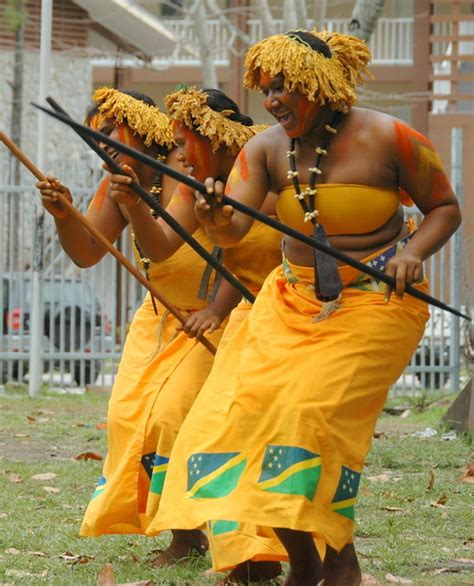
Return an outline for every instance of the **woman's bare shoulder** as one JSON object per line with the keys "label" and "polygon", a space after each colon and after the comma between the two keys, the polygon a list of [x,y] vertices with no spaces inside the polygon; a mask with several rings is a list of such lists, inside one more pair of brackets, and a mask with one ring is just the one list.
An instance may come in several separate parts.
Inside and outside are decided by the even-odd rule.
{"label": "woman's bare shoulder", "polygon": [[352,109],[348,115],[347,126],[348,131],[362,134],[372,138],[377,137],[381,139],[392,139],[394,135],[394,125],[398,119],[389,114],[371,109],[357,107]]}

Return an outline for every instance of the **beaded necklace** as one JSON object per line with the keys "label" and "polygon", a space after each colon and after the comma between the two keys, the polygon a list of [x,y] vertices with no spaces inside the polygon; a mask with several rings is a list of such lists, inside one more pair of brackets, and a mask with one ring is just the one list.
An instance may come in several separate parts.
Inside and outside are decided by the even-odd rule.
{"label": "beaded necklace", "polygon": [[[290,147],[287,153],[290,168],[287,174],[288,178],[292,180],[296,196],[304,212],[304,221],[313,223],[313,238],[317,241],[329,246],[329,242],[323,226],[317,220],[319,213],[315,206],[315,197],[317,193],[317,179],[322,173],[320,166],[322,158],[328,155],[328,149],[333,136],[338,133],[336,126],[339,122],[343,113],[337,112],[331,124],[326,124],[325,129],[327,133],[327,138],[322,147],[318,146],[315,149],[316,156],[314,165],[309,167],[310,177],[308,186],[302,193],[298,177],[299,173],[296,166],[296,138],[290,138]],[[337,301],[342,290],[342,284],[335,259],[318,250],[313,249],[314,255],[315,281],[315,292],[318,299],[326,303]],[[333,306],[326,308],[326,314],[333,310]]]}
{"label": "beaded necklace", "polygon": [[[147,257],[146,257],[142,248],[139,243],[133,230],[132,231],[132,235],[133,243],[139,256],[139,260],[145,274],[146,279],[150,282],[149,271],[151,260]],[[161,199],[163,172],[158,170],[154,178],[153,185],[150,191],[150,194],[157,203],[161,204]],[[160,150],[156,158],[163,162],[166,162],[168,150],[164,147],[160,146]],[[158,311],[153,294],[151,298],[155,315],[158,315]],[[152,216],[156,219],[159,214],[154,209],[150,209]]]}

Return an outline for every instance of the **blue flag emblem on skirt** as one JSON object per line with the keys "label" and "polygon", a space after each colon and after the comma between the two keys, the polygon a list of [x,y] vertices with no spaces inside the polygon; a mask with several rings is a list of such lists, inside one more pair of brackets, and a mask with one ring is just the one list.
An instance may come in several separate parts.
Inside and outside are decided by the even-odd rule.
{"label": "blue flag emblem on skirt", "polygon": [[321,458],[319,454],[310,451],[296,446],[268,445],[266,449],[262,465],[258,486],[263,490],[271,492],[305,496],[311,501],[314,497],[321,474]]}
{"label": "blue flag emblem on skirt", "polygon": [[332,501],[332,510],[352,520],[355,518],[355,506],[361,475],[360,473],[342,465],[341,474],[336,493]]}
{"label": "blue flag emblem on skirt", "polygon": [[150,489],[150,491],[156,494],[162,494],[163,487],[166,474],[168,467],[169,462],[169,458],[156,454],[154,460],[154,464],[152,470]]}
{"label": "blue flag emblem on skirt", "polygon": [[187,491],[186,495],[191,498],[219,498],[227,495],[235,488],[246,465],[246,458],[241,452],[226,452],[224,453],[197,453],[192,455],[187,461],[188,478]]}

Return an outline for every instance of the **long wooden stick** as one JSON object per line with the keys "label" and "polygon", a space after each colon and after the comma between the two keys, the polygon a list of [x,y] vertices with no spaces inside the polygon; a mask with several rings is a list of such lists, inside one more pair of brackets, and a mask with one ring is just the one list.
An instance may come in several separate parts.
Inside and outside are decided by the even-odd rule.
{"label": "long wooden stick", "polygon": [[[281,232],[344,263],[389,285],[393,289],[397,283],[394,278],[371,266],[355,259],[335,248],[318,241],[311,237],[263,213],[236,200],[224,195],[221,202],[233,207],[244,214]],[[209,198],[204,184],[198,181],[194,177],[181,173],[158,160],[154,159],[143,153],[111,138],[107,135],[96,131],[56,112],[32,102],[33,106],[68,125],[81,135],[86,135],[113,147],[120,152],[124,153],[174,178]],[[473,321],[471,317],[407,283],[405,293],[469,321]]]}
{"label": "long wooden stick", "polygon": [[[180,323],[184,325],[188,319],[169,301],[156,288],[101,232],[97,230],[85,216],[62,194],[58,192],[58,198],[62,205],[66,207],[71,214],[83,225],[85,229],[113,255],[124,268],[134,276],[151,294],[154,297],[176,317]],[[47,181],[47,178],[34,164],[4,133],[0,131],[0,139],[16,158],[40,181]],[[214,345],[203,336],[196,337],[212,354],[216,354],[216,349]]]}

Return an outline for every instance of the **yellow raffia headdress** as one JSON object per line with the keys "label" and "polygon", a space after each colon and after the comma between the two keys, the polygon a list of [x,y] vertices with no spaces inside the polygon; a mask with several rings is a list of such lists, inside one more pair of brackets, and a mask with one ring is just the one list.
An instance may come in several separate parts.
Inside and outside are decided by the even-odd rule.
{"label": "yellow raffia headdress", "polygon": [[225,146],[231,154],[236,155],[241,149],[254,135],[268,127],[264,125],[256,125],[246,126],[240,122],[232,120],[228,117],[235,113],[233,110],[225,110],[218,112],[211,109],[206,101],[208,97],[206,93],[193,87],[181,89],[165,97],[165,103],[170,113],[170,118],[197,132],[210,140],[212,151],[216,152],[220,147]]}
{"label": "yellow raffia headdress", "polygon": [[273,77],[281,73],[284,78],[284,87],[289,92],[298,91],[312,101],[316,101],[323,105],[328,104],[331,109],[344,112],[357,101],[355,90],[356,84],[363,83],[363,75],[371,76],[366,66],[370,60],[370,51],[362,40],[352,36],[313,29],[310,33],[328,45],[332,55],[327,57],[293,33],[301,31],[270,36],[250,48],[245,58],[246,72],[244,79],[245,88],[258,89],[260,70]]}
{"label": "yellow raffia headdress", "polygon": [[98,104],[99,111],[101,115],[117,124],[126,123],[131,129],[142,137],[146,146],[148,147],[155,143],[170,149],[174,146],[173,136],[170,121],[167,115],[160,111],[159,107],[149,105],[127,94],[116,89],[103,87],[96,90],[93,96],[94,101]]}

